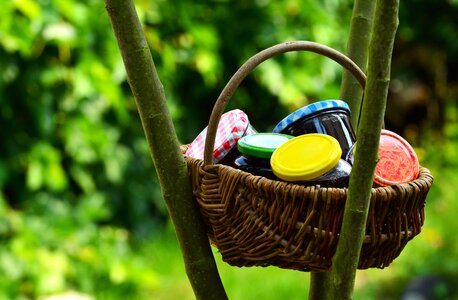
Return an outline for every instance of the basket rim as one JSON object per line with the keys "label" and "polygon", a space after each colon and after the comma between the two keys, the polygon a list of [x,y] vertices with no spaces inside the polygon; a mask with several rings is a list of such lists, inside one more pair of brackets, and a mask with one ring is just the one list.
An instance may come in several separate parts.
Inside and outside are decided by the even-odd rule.
{"label": "basket rim", "polygon": [[[191,157],[185,155],[186,150],[189,144],[185,144],[180,146],[183,156],[188,163],[197,164],[201,164],[201,167],[207,170],[212,168],[221,169],[224,171],[234,171],[239,172],[247,177],[247,180],[254,180],[257,178],[262,178],[263,180],[280,182],[280,184],[291,185],[297,186],[297,184],[291,182],[275,180],[256,175],[234,168],[230,166],[221,164],[217,164],[205,165],[203,159],[199,159]],[[419,168],[419,173],[417,178],[409,182],[397,184],[381,187],[373,187],[372,192],[379,190],[391,190],[395,188],[406,188],[412,186],[412,184],[419,184],[422,182],[427,181],[431,185],[433,181],[433,177],[429,169],[425,167],[420,165]],[[320,187],[319,185],[311,186],[306,186],[298,185],[304,187],[309,187],[322,190],[324,189],[329,190],[348,190],[348,188],[324,187]]]}

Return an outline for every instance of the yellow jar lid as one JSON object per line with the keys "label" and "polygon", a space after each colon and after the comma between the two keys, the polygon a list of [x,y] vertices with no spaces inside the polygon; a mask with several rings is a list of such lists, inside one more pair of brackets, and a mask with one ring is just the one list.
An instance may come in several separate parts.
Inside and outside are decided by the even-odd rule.
{"label": "yellow jar lid", "polygon": [[339,142],[334,137],[323,134],[314,134],[307,134],[296,137],[287,141],[278,147],[273,153],[271,159],[271,165],[273,173],[281,179],[288,181],[301,181],[314,179],[324,174],[336,166],[340,159],[342,152]]}

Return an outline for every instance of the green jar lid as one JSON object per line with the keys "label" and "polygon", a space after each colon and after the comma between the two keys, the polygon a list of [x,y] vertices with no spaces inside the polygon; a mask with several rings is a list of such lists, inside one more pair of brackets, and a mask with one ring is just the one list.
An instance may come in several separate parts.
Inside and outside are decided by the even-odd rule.
{"label": "green jar lid", "polygon": [[270,159],[273,153],[280,145],[294,137],[290,135],[283,134],[277,133],[257,133],[242,137],[238,142],[238,150],[244,155],[253,156],[253,157]]}

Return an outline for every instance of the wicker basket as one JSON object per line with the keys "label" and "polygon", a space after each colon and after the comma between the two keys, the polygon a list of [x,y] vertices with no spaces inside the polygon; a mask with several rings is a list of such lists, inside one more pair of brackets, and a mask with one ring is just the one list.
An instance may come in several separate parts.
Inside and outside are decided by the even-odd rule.
{"label": "wicker basket", "polygon": [[[308,187],[280,181],[276,181],[257,176],[223,165],[212,163],[211,157],[217,126],[226,105],[240,83],[257,65],[269,58],[278,54],[291,51],[308,51],[318,53],[334,60],[351,72],[364,87],[365,77],[361,70],[346,56],[328,47],[313,42],[299,41],[279,44],[258,53],[249,59],[234,75],[223,90],[213,109],[208,126],[204,159],[200,160],[185,156],[194,193],[207,229],[210,240],[219,250],[224,261],[234,266],[273,266],[304,271],[320,271],[329,270],[337,244],[344,211],[347,189],[332,188]],[[375,268],[387,267],[401,252],[409,240],[419,233],[424,222],[424,213],[425,199],[434,179],[426,168],[421,167],[418,179],[408,183],[377,188],[373,188],[366,228],[366,233],[361,252],[358,269]],[[184,153],[188,145],[183,145],[182,149]]]}

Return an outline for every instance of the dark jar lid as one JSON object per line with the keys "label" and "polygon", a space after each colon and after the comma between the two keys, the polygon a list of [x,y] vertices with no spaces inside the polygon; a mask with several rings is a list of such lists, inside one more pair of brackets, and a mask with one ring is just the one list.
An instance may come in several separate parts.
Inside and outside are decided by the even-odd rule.
{"label": "dark jar lid", "polygon": [[278,133],[282,131],[293,123],[302,118],[311,116],[319,112],[322,112],[328,110],[334,109],[338,109],[346,111],[351,116],[351,111],[347,103],[341,100],[324,100],[322,101],[316,102],[303,107],[295,111],[287,116],[276,125],[273,130],[274,133]]}
{"label": "dark jar lid", "polygon": [[241,154],[247,156],[259,158],[270,159],[274,151],[281,145],[287,141],[293,138],[293,136],[284,134],[276,133],[257,133],[242,137],[238,142],[238,149]]}

